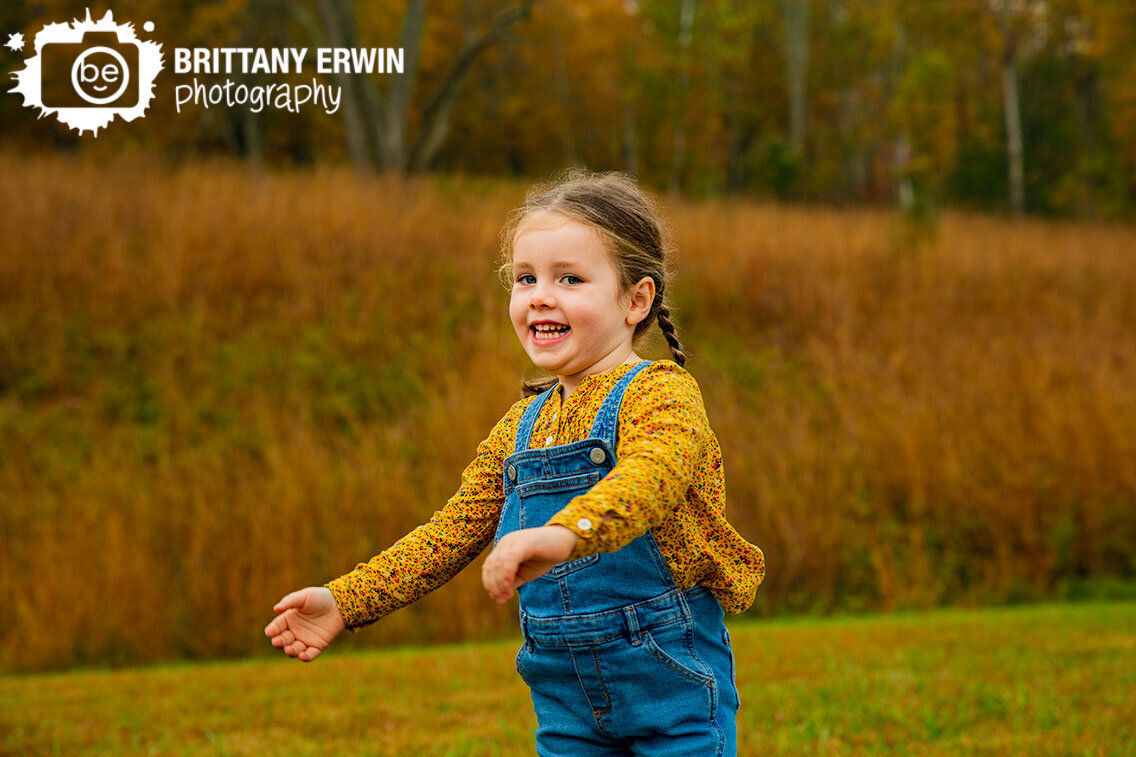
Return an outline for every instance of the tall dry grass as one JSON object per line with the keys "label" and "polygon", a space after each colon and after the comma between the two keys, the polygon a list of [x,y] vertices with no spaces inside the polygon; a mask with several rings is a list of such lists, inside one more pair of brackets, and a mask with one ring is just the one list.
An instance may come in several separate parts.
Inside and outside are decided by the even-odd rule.
{"label": "tall dry grass", "polygon": [[[521,186],[464,179],[392,179],[330,169],[267,172],[219,161],[169,167],[145,155],[105,160],[0,154],[0,600],[0,666],[9,670],[270,652],[260,631],[282,593],[347,572],[423,521],[452,494],[478,443],[518,395],[519,377],[534,374],[506,319],[507,296],[493,277],[497,230],[522,194]],[[1136,229],[945,215],[934,236],[914,247],[889,212],[786,208],[739,202],[669,205],[680,253],[673,309],[725,457],[729,518],[766,553],[768,572],[754,613],[983,603],[1073,593],[1088,580],[1136,574]],[[484,638],[511,627],[516,610],[486,600],[475,564],[446,587],[348,643]],[[669,357],[658,338],[645,354]]]}

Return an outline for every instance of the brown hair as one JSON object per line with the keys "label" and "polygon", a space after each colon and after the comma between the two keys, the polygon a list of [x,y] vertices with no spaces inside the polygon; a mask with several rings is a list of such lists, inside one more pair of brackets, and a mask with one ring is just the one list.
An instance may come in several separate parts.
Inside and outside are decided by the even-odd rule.
{"label": "brown hair", "polygon": [[[632,341],[637,339],[657,320],[676,362],[682,367],[688,359],[680,343],[665,300],[666,288],[674,276],[668,267],[675,254],[673,243],[656,204],[629,175],[619,172],[592,172],[578,167],[555,173],[550,180],[533,185],[527,192],[524,204],[513,211],[501,232],[501,264],[497,270],[506,289],[512,289],[512,251],[517,232],[525,220],[538,213],[555,213],[588,226],[597,232],[604,241],[619,276],[623,294],[644,277],[653,278],[656,293],[647,317],[636,325]],[[522,390],[525,397],[543,392],[556,383],[556,376],[522,381]]]}

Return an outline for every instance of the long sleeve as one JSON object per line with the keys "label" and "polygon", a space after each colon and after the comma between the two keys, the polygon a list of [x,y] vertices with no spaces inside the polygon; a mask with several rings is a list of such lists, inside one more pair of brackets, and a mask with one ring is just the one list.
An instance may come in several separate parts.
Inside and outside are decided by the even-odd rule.
{"label": "long sleeve", "polygon": [[525,407],[523,400],[513,406],[478,446],[476,457],[463,472],[459,489],[429,521],[407,534],[390,547],[349,573],[324,584],[332,592],[347,627],[351,632],[416,601],[447,582],[472,561],[492,540],[503,504],[502,461],[509,452],[519,417]]}
{"label": "long sleeve", "polygon": [[616,466],[588,492],[574,498],[546,524],[566,526],[580,537],[569,560],[600,552],[613,552],[662,522],[686,497],[702,450],[711,434],[698,385],[690,375],[669,361],[659,361],[646,370],[628,387],[620,413]]}

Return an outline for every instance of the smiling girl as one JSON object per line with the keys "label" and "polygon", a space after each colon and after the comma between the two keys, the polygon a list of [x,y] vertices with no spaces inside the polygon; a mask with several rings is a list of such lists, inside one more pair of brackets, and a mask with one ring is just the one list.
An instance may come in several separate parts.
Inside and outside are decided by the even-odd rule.
{"label": "smiling girl", "polygon": [[[643,754],[735,754],[738,700],[733,655],[722,616],[749,608],[765,572],[763,552],[742,538],[724,517],[724,472],[719,444],[708,422],[697,382],[683,367],[686,359],[664,300],[671,247],[653,202],[626,175],[573,170],[551,183],[534,187],[502,232],[502,272],[511,290],[509,317],[528,356],[550,376],[523,384],[525,397],[513,405],[477,449],[456,494],[429,521],[347,575],[284,596],[265,632],[287,655],[311,662],[345,627],[353,632],[442,586],[492,543],[482,569],[483,586],[498,603],[518,595],[523,642],[515,665],[531,692],[537,718],[536,747],[540,755]],[[675,360],[645,361],[634,352],[634,342],[658,322]]]}

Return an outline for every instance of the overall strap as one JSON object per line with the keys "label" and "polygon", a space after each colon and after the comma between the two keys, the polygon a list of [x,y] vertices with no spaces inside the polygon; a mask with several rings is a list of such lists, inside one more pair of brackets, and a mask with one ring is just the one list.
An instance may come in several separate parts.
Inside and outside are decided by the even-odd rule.
{"label": "overall strap", "polygon": [[515,440],[514,454],[529,449],[532,432],[543,406],[553,391],[558,391],[560,384],[558,382],[547,390],[534,398],[527,407],[518,425]]}
{"label": "overall strap", "polygon": [[597,414],[588,438],[600,438],[607,442],[612,453],[616,452],[617,446],[619,413],[625,392],[628,386],[638,373],[643,370],[654,361],[643,360],[638,363],[625,374],[610,391]]}

